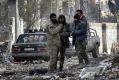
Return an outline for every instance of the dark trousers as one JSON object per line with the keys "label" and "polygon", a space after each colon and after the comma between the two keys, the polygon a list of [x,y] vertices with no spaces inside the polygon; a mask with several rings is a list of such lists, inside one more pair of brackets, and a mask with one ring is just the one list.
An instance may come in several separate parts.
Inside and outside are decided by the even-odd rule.
{"label": "dark trousers", "polygon": [[62,46],[61,46],[59,50],[60,54],[60,63],[59,70],[62,71],[64,63],[65,55],[66,48]]}
{"label": "dark trousers", "polygon": [[83,42],[74,42],[76,43],[75,50],[76,48],[76,53],[78,57],[79,61],[79,65],[81,63],[83,63],[83,58],[86,64],[90,63],[89,62],[88,57],[85,50],[86,50],[86,48],[87,42],[85,41],[81,41]]}

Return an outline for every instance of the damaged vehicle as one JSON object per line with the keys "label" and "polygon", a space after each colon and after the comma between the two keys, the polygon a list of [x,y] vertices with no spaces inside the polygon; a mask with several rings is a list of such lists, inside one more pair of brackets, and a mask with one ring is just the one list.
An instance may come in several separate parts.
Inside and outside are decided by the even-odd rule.
{"label": "damaged vehicle", "polygon": [[33,60],[34,59],[44,59],[44,60],[48,59],[48,55],[47,52],[48,54],[47,43],[47,37],[46,33],[42,32],[37,32],[39,33],[29,33],[21,34],[16,41],[12,46],[12,56],[13,56],[15,60],[29,59]]}

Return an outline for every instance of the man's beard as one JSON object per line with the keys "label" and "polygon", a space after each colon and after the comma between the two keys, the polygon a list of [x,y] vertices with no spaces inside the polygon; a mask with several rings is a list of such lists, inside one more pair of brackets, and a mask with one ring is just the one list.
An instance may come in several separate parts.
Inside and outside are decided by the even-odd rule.
{"label": "man's beard", "polygon": [[58,22],[56,19],[52,19],[51,21],[53,24],[57,24]]}

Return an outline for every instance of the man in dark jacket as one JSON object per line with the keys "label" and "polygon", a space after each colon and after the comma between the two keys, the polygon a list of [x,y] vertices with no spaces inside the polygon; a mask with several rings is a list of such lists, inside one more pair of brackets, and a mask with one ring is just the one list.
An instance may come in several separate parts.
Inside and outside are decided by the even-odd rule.
{"label": "man in dark jacket", "polygon": [[[83,21],[87,27],[87,31],[88,29],[87,20],[83,13],[83,11],[78,9],[77,11],[76,9],[76,14],[80,16],[79,17],[80,21]],[[72,45],[75,45],[75,35],[72,35],[73,37]],[[73,22],[73,28],[75,26],[74,23],[76,22]],[[79,20],[78,21],[79,23]]]}
{"label": "man in dark jacket", "polygon": [[85,49],[86,51],[87,39],[87,25],[85,21],[81,20],[80,21],[80,17],[77,13],[74,17],[75,27],[73,33],[75,36],[75,46],[76,52],[78,56],[79,62],[79,64],[82,64],[83,62],[83,58],[85,62],[85,64],[89,64],[88,56],[87,55]]}

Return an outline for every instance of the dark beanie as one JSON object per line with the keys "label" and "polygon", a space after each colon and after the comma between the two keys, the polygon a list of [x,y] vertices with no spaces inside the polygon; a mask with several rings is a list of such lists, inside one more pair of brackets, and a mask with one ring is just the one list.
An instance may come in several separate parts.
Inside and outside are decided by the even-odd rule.
{"label": "dark beanie", "polygon": [[55,13],[51,13],[50,16],[51,19],[53,17],[57,15]]}

